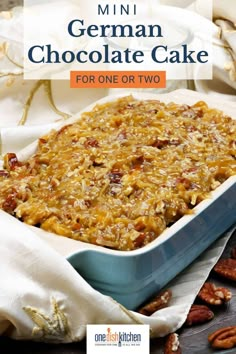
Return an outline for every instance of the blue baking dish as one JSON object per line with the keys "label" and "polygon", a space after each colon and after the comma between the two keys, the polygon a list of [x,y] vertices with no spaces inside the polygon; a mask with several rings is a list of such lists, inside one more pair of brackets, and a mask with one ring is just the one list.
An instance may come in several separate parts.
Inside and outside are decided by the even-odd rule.
{"label": "blue baking dish", "polygon": [[[149,297],[157,292],[201,254],[209,246],[236,222],[236,176],[232,176],[212,192],[210,198],[201,202],[193,209],[194,214],[184,216],[170,227],[165,230],[159,237],[141,249],[130,251],[118,251],[61,237],[52,242],[52,246],[56,248],[55,244],[62,240],[66,250],[72,241],[73,248],[63,254],[71,264],[90,285],[102,293],[110,296],[131,310],[135,309]],[[177,90],[169,93],[156,95],[149,92],[128,93],[139,99],[158,99],[168,102],[173,101],[177,103],[183,103],[192,104],[198,100],[205,100],[209,105],[224,110],[226,114],[232,115],[235,111],[235,104],[229,102],[225,103],[190,90]],[[37,146],[36,141],[17,155],[21,161],[33,154]],[[89,111],[97,104],[103,103],[114,100],[121,96],[125,96],[123,91],[120,95],[108,96],[87,107],[82,111]],[[78,119],[81,112],[66,121],[62,125],[68,124]],[[45,237],[50,244],[50,236],[47,232],[42,230]]]}
{"label": "blue baking dish", "polygon": [[236,176],[230,178],[213,192],[211,199],[203,200],[194,210],[195,214],[184,216],[172,226],[164,231],[158,238],[148,245],[138,250],[130,251],[119,251],[106,249],[98,246],[88,245],[86,249],[80,250],[68,256],[67,259],[86,281],[93,287],[102,293],[110,296],[131,310],[137,308],[143,301],[162,288],[181,271],[195,259],[223,233],[232,225],[236,222]]}

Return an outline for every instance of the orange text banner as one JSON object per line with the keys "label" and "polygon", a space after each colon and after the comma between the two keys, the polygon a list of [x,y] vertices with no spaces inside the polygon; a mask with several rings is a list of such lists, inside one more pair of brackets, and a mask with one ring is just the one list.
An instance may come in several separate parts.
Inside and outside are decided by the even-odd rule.
{"label": "orange text banner", "polygon": [[166,88],[166,71],[70,71],[70,87],[73,88]]}

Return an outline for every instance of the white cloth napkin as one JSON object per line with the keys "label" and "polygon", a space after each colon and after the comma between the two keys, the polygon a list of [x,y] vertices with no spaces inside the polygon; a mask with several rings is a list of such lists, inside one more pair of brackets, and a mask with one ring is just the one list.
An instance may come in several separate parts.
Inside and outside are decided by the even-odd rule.
{"label": "white cloth napkin", "polygon": [[[169,307],[161,310],[149,317],[125,309],[112,299],[99,293],[90,287],[70,265],[65,258],[75,247],[75,241],[47,234],[41,230],[29,227],[0,210],[0,273],[1,283],[0,306],[0,333],[19,339],[31,339],[43,341],[65,342],[78,341],[84,338],[87,324],[126,324],[143,323],[150,324],[152,337],[163,336],[180,328],[185,321],[187,313],[199,290],[213,266],[221,254],[230,234],[225,235],[207,252],[167,286],[172,289],[173,297]],[[107,94],[107,90],[70,90],[68,82],[50,82],[55,105],[52,110],[52,101],[48,92],[48,82],[44,82],[35,93],[24,125],[18,125],[22,120],[23,108],[37,82],[24,82],[21,75],[22,69],[6,57],[8,45],[14,43],[14,62],[21,64],[21,58],[17,49],[21,37],[22,9],[18,8],[11,13],[0,13],[0,73],[4,76],[0,77],[0,128],[2,153],[10,152],[18,152],[52,127],[56,128],[63,115],[71,116],[92,102]],[[196,94],[176,91],[167,96],[163,95],[163,99],[192,103],[196,100],[207,97]],[[232,103],[225,107],[224,102],[217,102],[217,107],[228,109],[229,113],[235,111],[235,107]]]}
{"label": "white cloth napkin", "polygon": [[220,99],[226,99],[236,101],[235,94],[236,96],[236,2],[229,0],[223,2],[219,0],[214,0],[214,19],[215,35],[213,39],[213,53],[214,57],[213,68],[213,80],[195,80],[195,89],[198,91],[213,95]]}
{"label": "white cloth napkin", "polygon": [[192,265],[167,286],[173,291],[172,301],[168,307],[158,311],[149,317],[127,310],[122,306],[109,297],[103,295],[91,288],[65,259],[65,258],[39,238],[33,230],[4,212],[0,211],[0,271],[1,285],[0,308],[0,334],[5,334],[16,339],[29,339],[48,342],[63,342],[80,341],[86,336],[86,324],[150,324],[152,337],[163,336],[180,328],[185,321],[189,309],[200,288],[207,277],[211,269],[221,254],[230,235],[230,232],[214,244],[215,245]]}
{"label": "white cloth napkin", "polygon": [[[213,13],[214,14],[209,14],[209,2],[204,0],[159,0],[160,4],[175,6],[188,9],[196,12],[210,20],[212,15],[212,30],[213,36],[212,40],[213,60],[213,80],[200,80],[196,77],[193,83],[193,86],[196,91],[208,94],[220,99],[235,101],[236,89],[236,2],[233,0],[213,0]],[[207,38],[209,32],[205,32],[205,40],[211,40]]]}

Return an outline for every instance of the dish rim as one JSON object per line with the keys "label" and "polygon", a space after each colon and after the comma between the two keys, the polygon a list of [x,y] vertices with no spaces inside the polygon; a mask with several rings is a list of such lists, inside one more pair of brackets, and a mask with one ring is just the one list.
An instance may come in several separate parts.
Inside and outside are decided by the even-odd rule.
{"label": "dish rim", "polygon": [[[68,259],[76,254],[87,251],[95,251],[100,253],[123,257],[134,257],[149,252],[161,244],[167,241],[176,233],[198,216],[199,214],[213,203],[225,192],[236,183],[236,175],[230,177],[218,187],[210,193],[210,196],[202,201],[191,210],[195,213],[183,216],[172,225],[168,227],[155,239],[146,245],[138,249],[127,251],[111,249],[102,246],[84,242],[79,240],[73,240],[77,242],[80,247],[74,251],[67,253],[66,258]],[[75,122],[80,119],[82,114],[90,111],[97,105],[115,101],[120,98],[132,95],[135,99],[142,100],[154,99],[161,100],[166,103],[169,102],[181,103],[176,101],[173,96],[179,93],[187,93],[191,92],[192,96],[191,98],[193,102],[204,100],[207,104],[213,108],[223,111],[223,110],[215,105],[207,95],[199,93],[195,91],[179,89],[168,93],[158,94],[159,93],[136,92],[132,92],[127,93],[123,91],[117,94],[104,96],[104,97],[90,104],[74,115],[66,120],[60,121],[54,129],[58,130],[62,127]],[[19,160],[23,160],[29,158],[35,152],[38,143],[38,139],[32,143],[18,153],[17,154]],[[59,237],[63,237],[67,240],[67,237],[43,230],[48,234],[52,234]],[[177,101],[182,101],[182,104],[186,103],[184,97]],[[232,119],[236,119],[236,118],[232,117]]]}

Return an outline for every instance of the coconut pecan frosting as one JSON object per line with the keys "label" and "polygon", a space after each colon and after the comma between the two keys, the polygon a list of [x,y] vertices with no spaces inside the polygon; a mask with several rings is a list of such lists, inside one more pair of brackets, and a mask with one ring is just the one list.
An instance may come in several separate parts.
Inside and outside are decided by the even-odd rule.
{"label": "coconut pecan frosting", "polygon": [[217,110],[209,108],[205,102],[201,101],[191,106],[172,103],[166,104],[157,100],[136,100],[131,95],[115,101],[95,106],[93,110],[85,113],[74,123],[63,126],[59,131],[53,131],[39,139],[36,153],[26,161],[20,162],[14,154],[10,153],[5,156],[5,170],[0,172],[0,208],[26,223],[38,226],[48,231],[78,240],[120,250],[132,250],[142,247],[152,241],[168,227],[184,215],[194,212],[193,208],[229,177],[236,174],[236,121]]}

